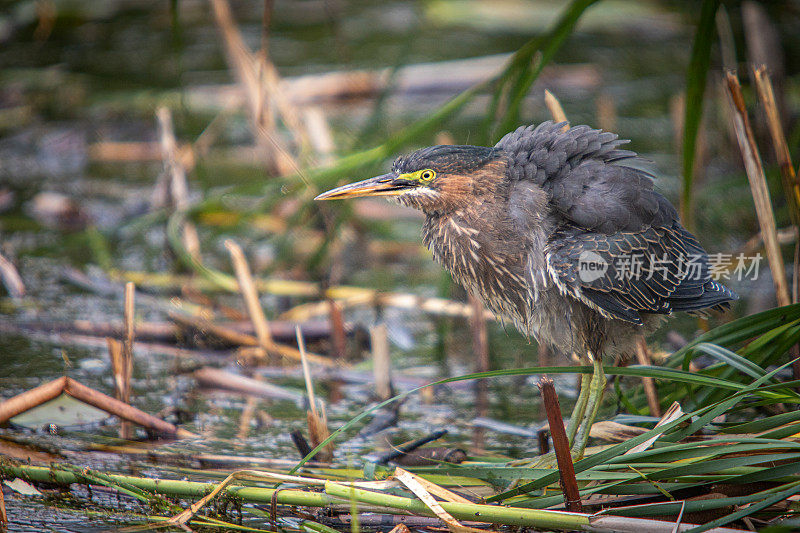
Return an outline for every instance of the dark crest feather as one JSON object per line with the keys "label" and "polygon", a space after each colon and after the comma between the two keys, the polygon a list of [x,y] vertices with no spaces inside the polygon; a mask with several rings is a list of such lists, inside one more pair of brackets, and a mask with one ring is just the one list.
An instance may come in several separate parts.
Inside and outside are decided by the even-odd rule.
{"label": "dark crest feather", "polygon": [[498,157],[500,151],[494,148],[465,145],[439,145],[420,149],[410,154],[397,158],[393,165],[392,170],[399,174],[430,168],[438,172],[452,174],[464,174],[477,170]]}

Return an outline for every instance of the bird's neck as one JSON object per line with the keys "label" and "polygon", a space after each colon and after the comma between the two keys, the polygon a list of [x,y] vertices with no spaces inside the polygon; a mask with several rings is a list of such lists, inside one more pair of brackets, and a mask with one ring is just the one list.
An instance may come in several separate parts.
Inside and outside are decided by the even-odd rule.
{"label": "bird's neck", "polygon": [[519,298],[526,290],[524,267],[525,263],[524,248],[521,244],[522,236],[514,233],[513,226],[507,222],[507,207],[495,205],[496,198],[482,202],[473,202],[469,207],[445,213],[429,213],[423,226],[423,240],[437,261],[452,274],[454,280],[466,289],[479,295],[494,312],[509,317],[516,323],[524,323],[527,319],[527,303]]}

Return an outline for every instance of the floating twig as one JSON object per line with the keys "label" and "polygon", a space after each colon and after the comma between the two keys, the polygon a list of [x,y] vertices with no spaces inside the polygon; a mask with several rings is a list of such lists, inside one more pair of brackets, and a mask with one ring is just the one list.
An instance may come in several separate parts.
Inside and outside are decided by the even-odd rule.
{"label": "floating twig", "polygon": [[198,383],[204,386],[232,391],[251,396],[291,400],[301,404],[304,398],[301,393],[272,384],[225,371],[208,367],[204,367],[195,371],[192,375]]}
{"label": "floating twig", "polygon": [[197,436],[192,433],[171,424],[112,397],[82,384],[68,377],[61,377],[20,394],[0,403],[0,424],[18,415],[55,398],[63,393],[127,421],[137,424],[163,436],[184,438]]}

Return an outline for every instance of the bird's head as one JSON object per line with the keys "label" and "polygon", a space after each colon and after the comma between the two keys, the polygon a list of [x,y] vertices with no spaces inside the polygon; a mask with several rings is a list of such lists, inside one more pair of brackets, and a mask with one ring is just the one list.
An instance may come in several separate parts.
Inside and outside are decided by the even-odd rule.
{"label": "bird's head", "polygon": [[507,164],[503,152],[493,148],[474,146],[441,145],[424,148],[395,160],[391,172],[365,180],[336,188],[319,195],[315,200],[328,200],[372,196],[384,196],[428,213],[445,212],[463,208],[470,202],[474,201],[486,191],[505,179]]}

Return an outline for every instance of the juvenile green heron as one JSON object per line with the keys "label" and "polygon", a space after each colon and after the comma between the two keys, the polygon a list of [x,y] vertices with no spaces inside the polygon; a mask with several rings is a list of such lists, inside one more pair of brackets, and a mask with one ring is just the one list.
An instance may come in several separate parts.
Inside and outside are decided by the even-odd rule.
{"label": "juvenile green heron", "polygon": [[737,295],[711,278],[707,255],[694,236],[681,225],[673,205],[656,190],[651,176],[639,168],[636,153],[618,148],[625,142],[615,134],[580,126],[570,128],[548,121],[537,126],[521,127],[505,136],[493,147],[444,145],[425,148],[396,160],[390,173],[334,189],[318,196],[318,200],[384,195],[426,213],[422,238],[434,256],[462,286],[480,296],[494,313],[511,320],[520,331],[565,353],[577,353],[585,363],[592,362],[594,374],[582,376],[581,391],[566,430],[575,456],[581,457],[606,386],[601,357],[631,354],[637,337],[655,329],[663,317],[675,311],[698,312],[708,308],[724,310]]}

